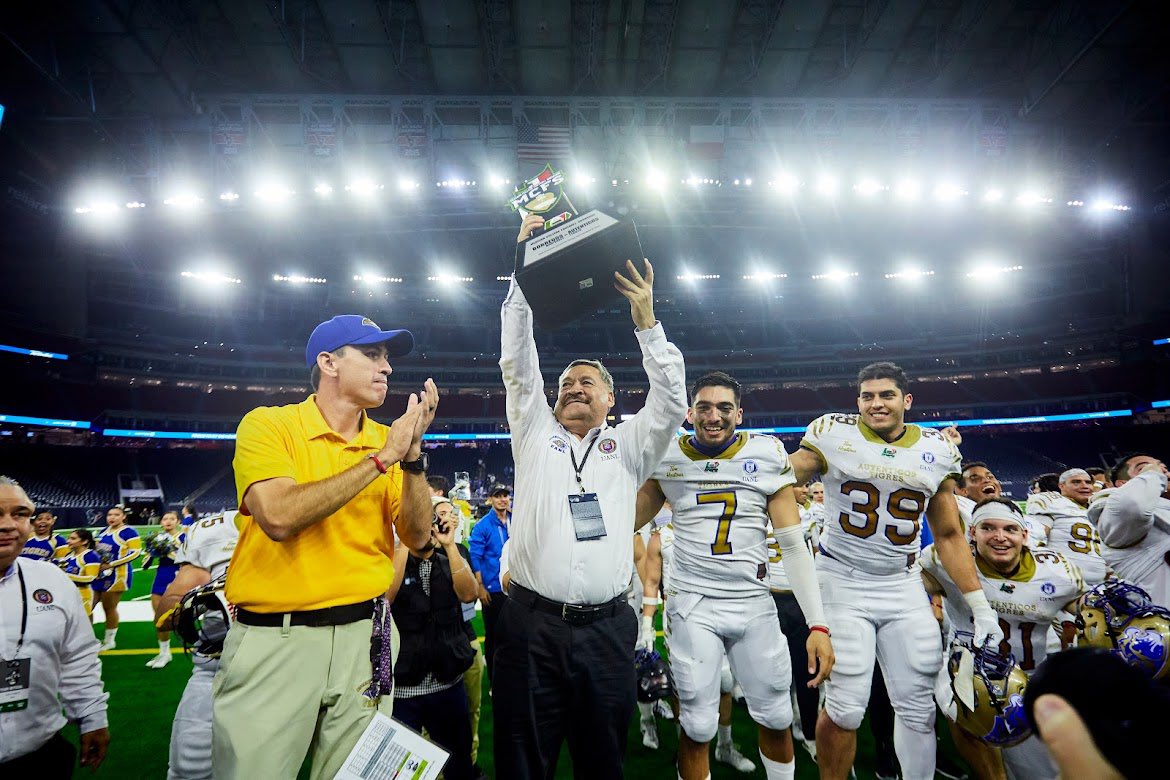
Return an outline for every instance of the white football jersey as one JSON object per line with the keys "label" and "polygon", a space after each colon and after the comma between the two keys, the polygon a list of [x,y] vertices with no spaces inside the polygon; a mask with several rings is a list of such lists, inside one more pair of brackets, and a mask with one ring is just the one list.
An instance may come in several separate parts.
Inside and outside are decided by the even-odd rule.
{"label": "white football jersey", "polygon": [[239,537],[239,531],[236,523],[237,511],[233,510],[218,514],[205,516],[187,528],[185,542],[175,557],[178,563],[187,563],[208,570],[213,579],[226,572]]}
{"label": "white football jersey", "polygon": [[673,528],[669,523],[654,532],[660,537],[660,551],[662,564],[661,583],[661,589],[664,594],[669,591],[672,575],[671,571],[674,561],[674,543],[675,537]]}
{"label": "white football jersey", "polygon": [[680,437],[667,453],[653,474],[673,509],[674,555],[670,588],[704,595],[727,596],[768,589],[766,533],[769,527],[767,500],[783,487],[794,484],[795,476],[782,442],[772,436],[739,432],[734,440],[718,457],[708,458],[693,447],[690,434]]}
{"label": "white football jersey", "polygon": [[826,521],[820,540],[820,549],[838,561],[878,576],[907,571],[920,551],[921,523],[928,503],[946,479],[959,476],[961,456],[957,448],[936,430],[909,424],[898,441],[887,443],[867,427],[858,414],[826,414],[809,424],[800,446],[818,454],[828,469],[824,475]]}
{"label": "white football jersey", "polygon": [[[981,585],[990,605],[998,613],[1000,628],[1005,633],[999,652],[1011,652],[1023,671],[1029,674],[1046,658],[1048,630],[1066,605],[1080,597],[1087,588],[1078,568],[1063,556],[1050,550],[1033,551],[1024,547],[1021,564],[1015,576],[1006,576],[998,573],[980,557],[976,556],[977,570]],[[924,548],[920,561],[922,569],[936,580],[944,590],[944,605],[951,627],[952,636],[956,630],[970,633],[973,629],[973,616],[962,593],[942,565],[934,545]]]}
{"label": "white football jersey", "polygon": [[1087,509],[1059,493],[1046,492],[1030,495],[1026,505],[1026,513],[1033,526],[1041,526],[1047,530],[1046,548],[1065,556],[1080,569],[1089,588],[1106,580],[1107,566],[1101,552],[1101,541],[1098,531],[1089,521]]}

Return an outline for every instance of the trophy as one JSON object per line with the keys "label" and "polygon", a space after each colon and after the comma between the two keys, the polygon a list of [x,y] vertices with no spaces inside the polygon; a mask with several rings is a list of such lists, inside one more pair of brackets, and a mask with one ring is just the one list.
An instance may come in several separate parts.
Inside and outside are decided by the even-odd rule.
{"label": "trophy", "polygon": [[515,277],[529,303],[535,322],[543,328],[559,327],[599,309],[621,295],[614,289],[613,273],[625,271],[626,260],[633,261],[640,269],[643,253],[634,224],[596,209],[579,214],[564,189],[565,175],[548,165],[534,177],[522,182],[509,202],[512,209],[521,215],[538,214],[545,218],[544,227],[516,247]]}

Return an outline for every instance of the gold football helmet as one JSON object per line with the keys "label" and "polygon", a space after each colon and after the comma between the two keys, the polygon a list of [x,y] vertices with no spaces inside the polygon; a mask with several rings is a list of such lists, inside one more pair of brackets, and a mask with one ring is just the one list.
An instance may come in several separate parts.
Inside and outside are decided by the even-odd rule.
{"label": "gold football helmet", "polygon": [[1093,588],[1078,601],[1076,620],[1078,646],[1096,647],[1112,651],[1128,664],[1154,679],[1170,676],[1170,611],[1153,603],[1144,589],[1120,580],[1109,580]]}
{"label": "gold football helmet", "polygon": [[1028,680],[1027,675],[1020,669],[1012,655],[1005,655],[989,648],[971,648],[962,644],[957,644],[952,647],[948,668],[957,711],[956,724],[967,733],[994,747],[1010,747],[1027,739],[1033,733],[1024,709],[1024,693]]}

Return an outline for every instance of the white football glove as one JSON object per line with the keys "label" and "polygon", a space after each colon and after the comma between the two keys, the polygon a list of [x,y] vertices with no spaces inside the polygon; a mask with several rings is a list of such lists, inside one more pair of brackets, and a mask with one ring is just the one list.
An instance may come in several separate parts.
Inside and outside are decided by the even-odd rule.
{"label": "white football glove", "polygon": [[649,616],[643,615],[638,640],[635,647],[637,649],[653,650],[655,645],[656,633],[653,623],[653,617]]}
{"label": "white football glove", "polygon": [[982,589],[962,594],[973,614],[974,620],[974,647],[982,647],[987,645],[998,646],[1004,637],[997,614],[990,606]]}

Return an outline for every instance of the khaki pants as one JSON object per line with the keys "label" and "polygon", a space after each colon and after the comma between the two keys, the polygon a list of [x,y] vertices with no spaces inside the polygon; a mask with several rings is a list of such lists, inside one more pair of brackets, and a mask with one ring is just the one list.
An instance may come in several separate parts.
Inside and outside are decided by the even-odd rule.
{"label": "khaki pants", "polygon": [[[390,716],[394,696],[383,696],[378,703],[363,696],[371,678],[370,643],[373,622],[369,619],[342,626],[324,627],[259,627],[234,624],[228,635],[213,686],[213,768],[216,779],[296,778],[307,753],[311,758],[311,779],[333,778],[377,710]],[[397,658],[399,638],[396,628],[392,636],[393,658]]]}
{"label": "khaki pants", "polygon": [[481,643],[478,638],[471,643],[477,652],[472,665],[463,675],[463,682],[467,696],[472,738],[471,763],[477,763],[479,740],[478,730],[480,715],[482,692],[482,681],[486,664]]}

